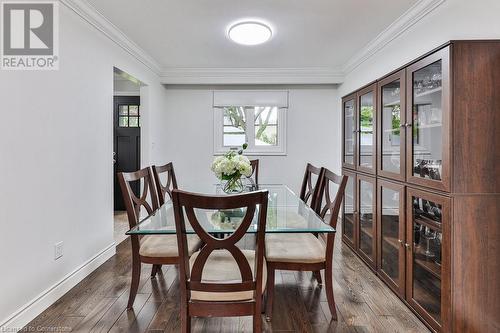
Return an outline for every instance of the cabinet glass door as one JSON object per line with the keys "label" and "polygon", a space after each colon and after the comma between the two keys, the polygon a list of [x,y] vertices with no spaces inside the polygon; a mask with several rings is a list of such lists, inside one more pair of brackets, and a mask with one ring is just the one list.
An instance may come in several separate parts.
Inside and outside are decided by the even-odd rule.
{"label": "cabinet glass door", "polygon": [[409,250],[409,260],[411,264],[407,266],[409,278],[407,288],[407,296],[409,300],[422,315],[426,317],[428,321],[436,327],[441,325],[443,315],[441,306],[443,298],[442,292],[444,288],[443,279],[444,267],[448,266],[447,257],[444,253],[443,244],[446,240],[444,235],[448,234],[445,230],[448,226],[448,198],[413,189],[408,191],[407,203],[410,214],[407,235],[409,241],[406,245]]}
{"label": "cabinet glass door", "polygon": [[449,134],[448,107],[449,90],[448,77],[448,59],[441,51],[426,58],[420,62],[411,66],[409,75],[411,96],[411,114],[406,115],[411,122],[411,127],[407,128],[408,141],[410,145],[410,159],[408,163],[408,181],[418,184],[444,190],[448,189],[448,152],[447,139]]}
{"label": "cabinet glass door", "polygon": [[404,273],[405,262],[404,241],[405,237],[404,230],[405,221],[404,216],[404,185],[378,180],[378,218],[379,224],[378,249],[379,253],[378,270],[382,277],[394,291],[401,295],[404,295],[404,284],[405,280]]}
{"label": "cabinet glass door", "polygon": [[357,117],[358,115],[357,124],[358,129],[357,144],[357,169],[365,172],[374,173],[376,168],[375,161],[376,133],[375,135],[376,121],[376,113],[375,108],[376,102],[376,91],[375,86],[371,86],[358,92],[358,104],[359,102]]}
{"label": "cabinet glass door", "polygon": [[370,264],[375,265],[375,243],[376,225],[375,221],[376,215],[375,209],[376,205],[376,195],[375,180],[374,178],[358,175],[358,191],[357,195],[358,199],[358,203],[359,237],[359,249],[360,253]]}
{"label": "cabinet glass door", "polygon": [[403,70],[379,82],[380,109],[379,116],[379,126],[380,130],[379,137],[379,146],[378,173],[383,176],[404,181],[405,179],[405,157],[404,153],[405,141],[405,82],[405,71]]}
{"label": "cabinet glass door", "polygon": [[356,118],[355,120],[356,111],[356,97],[354,96],[343,98],[343,111],[344,133],[344,139],[343,166],[354,169],[356,164],[355,163],[356,131]]}
{"label": "cabinet glass door", "polygon": [[343,203],[343,207],[342,232],[345,240],[354,248],[355,223],[356,215],[355,211],[356,185],[356,178],[355,174],[348,173],[344,172],[344,175],[348,176],[348,180],[346,185]]}

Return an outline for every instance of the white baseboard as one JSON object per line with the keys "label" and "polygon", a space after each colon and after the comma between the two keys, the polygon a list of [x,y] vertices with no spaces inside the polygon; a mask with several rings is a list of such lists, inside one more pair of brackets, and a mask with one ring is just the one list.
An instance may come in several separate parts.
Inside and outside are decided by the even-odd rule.
{"label": "white baseboard", "polygon": [[15,332],[21,329],[71,289],[102,264],[116,253],[115,243],[113,242],[93,257],[78,267],[72,272],[68,274],[55,284],[44,291],[32,300],[23,306],[0,323],[0,332]]}

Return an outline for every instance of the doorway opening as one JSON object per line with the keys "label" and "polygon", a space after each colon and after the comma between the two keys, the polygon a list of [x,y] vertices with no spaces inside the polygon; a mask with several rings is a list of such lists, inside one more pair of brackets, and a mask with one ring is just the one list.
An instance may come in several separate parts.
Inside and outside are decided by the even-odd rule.
{"label": "doorway opening", "polygon": [[[118,172],[133,172],[139,170],[141,166],[141,105],[140,88],[142,84],[139,80],[122,71],[114,67],[113,88],[113,168],[114,190],[114,240],[117,245],[126,238],[125,233],[129,228],[126,210],[117,176]],[[134,192],[138,194],[140,184],[130,184]]]}

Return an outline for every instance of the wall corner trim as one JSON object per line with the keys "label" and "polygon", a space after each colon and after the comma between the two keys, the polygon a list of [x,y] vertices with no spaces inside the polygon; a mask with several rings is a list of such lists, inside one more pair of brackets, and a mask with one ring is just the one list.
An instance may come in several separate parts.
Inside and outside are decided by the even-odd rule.
{"label": "wall corner trim", "polygon": [[353,56],[351,58],[343,67],[343,73],[346,75],[362,64],[392,41],[402,34],[427,15],[444,3],[447,0],[420,0],[411,7],[364,47]]}
{"label": "wall corner trim", "polygon": [[115,242],[113,242],[93,257],[62,278],[62,279],[41,293],[32,300],[24,305],[0,323],[0,332],[15,332],[11,329],[19,330],[40,314],[92,272],[114,255],[116,254]]}
{"label": "wall corner trim", "polygon": [[108,37],[111,40],[151,70],[157,75],[160,75],[161,71],[161,65],[146,52],[128,37],[96,9],[86,1],[82,0],[61,0],[61,2],[76,13],[84,20]]}

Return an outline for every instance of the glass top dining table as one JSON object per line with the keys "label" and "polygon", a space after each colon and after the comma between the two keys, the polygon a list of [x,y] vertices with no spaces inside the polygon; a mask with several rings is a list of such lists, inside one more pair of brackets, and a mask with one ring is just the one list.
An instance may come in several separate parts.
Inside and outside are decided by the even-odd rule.
{"label": "glass top dining table", "polygon": [[[269,194],[266,228],[266,233],[334,233],[336,229],[326,223],[292,191],[285,185],[267,184],[259,184],[259,190],[268,190]],[[239,226],[246,211],[242,208],[229,210],[217,210],[195,209],[196,217],[207,233],[214,234],[232,233]],[[126,232],[127,235],[150,235],[175,234],[176,232],[172,200],[169,200],[151,215],[143,219],[133,228]],[[257,211],[247,233],[257,233]],[[191,234],[195,233],[188,223],[186,218],[186,233]],[[214,186],[215,194],[219,195],[223,194],[219,186]]]}

